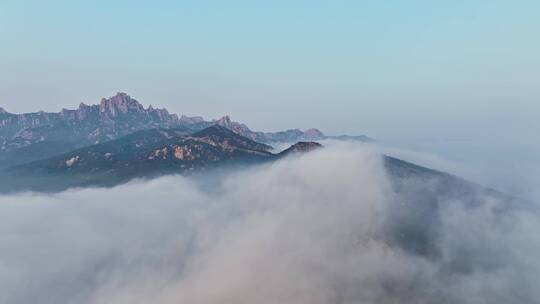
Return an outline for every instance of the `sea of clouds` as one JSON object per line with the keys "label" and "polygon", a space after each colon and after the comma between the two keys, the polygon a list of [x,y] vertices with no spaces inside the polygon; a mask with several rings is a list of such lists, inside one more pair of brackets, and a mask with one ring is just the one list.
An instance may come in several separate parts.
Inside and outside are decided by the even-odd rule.
{"label": "sea of clouds", "polygon": [[342,144],[265,165],[225,172],[215,176],[191,178],[171,176],[148,181],[137,181],[109,189],[76,189],[54,194],[23,193],[0,196],[0,303],[11,304],[39,303],[44,304],[80,303],[85,304],[188,303],[192,304],[225,303],[310,303],[537,303],[540,298],[540,220],[535,206],[508,210],[500,207],[508,202],[489,198],[472,207],[457,201],[450,201],[433,211],[437,226],[429,241],[435,254],[420,253],[388,240],[399,238],[399,230],[407,231],[412,223],[396,221],[394,212],[401,201],[386,173],[380,153],[373,147],[349,144]]}

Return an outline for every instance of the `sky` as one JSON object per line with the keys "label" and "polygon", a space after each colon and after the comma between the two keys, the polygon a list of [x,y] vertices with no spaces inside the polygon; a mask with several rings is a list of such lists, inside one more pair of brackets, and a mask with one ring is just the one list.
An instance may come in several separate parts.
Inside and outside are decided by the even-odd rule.
{"label": "sky", "polygon": [[[501,140],[509,143],[529,160],[537,161],[540,105],[540,2],[531,0],[503,1],[154,1],[38,1],[4,0],[0,5],[0,106],[11,112],[58,111],[62,108],[76,108],[81,101],[91,105],[119,91],[126,92],[146,105],[168,108],[171,112],[215,118],[227,114],[256,130],[271,131],[297,127],[302,128],[317,127],[329,134],[367,134],[380,140],[408,143],[412,149],[424,148],[432,142],[473,142],[489,149]],[[453,150],[438,146],[434,149],[455,157]]]}

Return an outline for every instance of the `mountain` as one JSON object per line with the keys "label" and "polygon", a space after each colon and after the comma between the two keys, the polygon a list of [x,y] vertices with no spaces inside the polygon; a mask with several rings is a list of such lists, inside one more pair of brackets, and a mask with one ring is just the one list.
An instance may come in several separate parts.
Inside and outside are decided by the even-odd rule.
{"label": "mountain", "polygon": [[292,154],[296,154],[305,153],[318,149],[322,147],[322,145],[316,142],[299,142],[295,144],[279,153],[278,155],[283,156],[287,156]]}
{"label": "mountain", "polygon": [[210,142],[223,142],[228,145],[235,147],[240,147],[244,149],[263,151],[268,151],[273,149],[271,146],[261,143],[252,140],[239,134],[228,128],[216,124],[201,131],[194,133],[191,137],[203,138]]}
{"label": "mountain", "polygon": [[[312,139],[329,139],[370,141],[366,136],[327,136],[315,129],[304,130],[294,129],[274,133],[252,131],[245,125],[231,120],[228,116],[212,121],[206,121],[200,117],[177,116],[164,109],[145,108],[125,93],[119,93],[111,98],[105,98],[97,105],[81,104],[77,110],[63,110],[58,113],[37,112],[17,115],[0,108],[0,166],[1,192],[22,190],[57,191],[73,187],[98,186],[111,186],[123,183],[135,178],[150,178],[166,174],[184,174],[203,171],[230,165],[259,164],[282,158],[292,154],[309,152],[322,146]],[[447,174],[418,166],[394,158],[384,157],[385,167],[396,193],[401,193],[405,203],[416,206],[398,217],[411,222],[428,219],[432,208],[444,199],[454,199],[469,200],[473,205],[478,195],[498,197],[502,194]],[[278,154],[271,153],[272,147],[267,144],[273,142],[292,142],[300,141]],[[416,231],[414,235],[422,235],[421,231]],[[414,244],[414,240],[409,240],[408,244]],[[419,183],[410,183],[415,179]]]}
{"label": "mountain", "polygon": [[280,142],[293,142],[307,140],[320,140],[325,139],[325,135],[320,131],[316,129],[309,129],[305,131],[301,131],[300,129],[293,129],[277,132],[258,132],[250,130],[246,125],[238,122],[232,121],[229,116],[225,116],[217,120],[211,121],[214,123],[225,127],[237,133],[238,134],[259,142],[267,143]]}
{"label": "mountain", "polygon": [[178,125],[179,119],[176,114],[169,114],[166,109],[154,109],[151,105],[146,109],[137,101],[124,93],[120,93],[110,98],[103,98],[98,105],[88,105],[81,103],[77,109],[73,110],[62,109],[59,113],[51,113],[41,112],[21,114],[0,113],[0,139],[2,143],[1,150],[7,151],[37,142],[48,141],[57,141],[72,142],[78,144],[93,144],[110,140],[143,129],[159,127],[170,127]]}
{"label": "mountain", "polygon": [[169,113],[166,109],[153,108],[150,104],[147,108],[125,93],[118,93],[110,98],[103,98],[99,104],[93,105],[80,104],[78,108],[73,110],[63,109],[57,113],[40,112],[19,114],[12,114],[0,107],[0,168],[47,158],[79,148],[114,140],[138,131],[159,128],[168,128],[183,127],[195,131],[201,130],[215,124],[225,127],[240,135],[261,143],[288,142],[319,140],[329,138],[317,129],[311,129],[304,131],[294,129],[278,132],[258,132],[250,130],[246,125],[231,120],[229,116],[225,116],[217,120],[207,121],[200,117],[191,117]]}
{"label": "mountain", "polygon": [[300,141],[318,141],[328,139],[347,141],[374,142],[375,140],[365,135],[354,136],[348,135],[339,135],[335,136],[331,135],[326,135],[321,131],[315,128],[308,129],[304,131],[297,129],[289,129],[284,131],[272,132],[263,132],[253,131],[247,126],[245,124],[234,121],[228,116],[224,116],[217,120],[213,120],[212,123],[220,125],[232,130],[238,134],[259,142],[271,144],[274,143],[292,143]]}
{"label": "mountain", "polygon": [[[308,153],[322,147],[318,142],[299,142],[278,154],[270,153],[268,145],[256,142],[238,134],[225,127],[216,124],[197,132],[187,127],[159,128],[138,131],[118,139],[81,148],[49,158],[11,167],[0,173],[0,192],[32,191],[55,192],[75,187],[109,187],[125,183],[136,178],[153,178],[165,175],[177,174],[190,175],[232,166],[240,166],[264,164],[300,153]],[[477,206],[486,202],[500,200],[506,202],[494,212],[502,212],[514,208],[526,207],[528,203],[451,175],[419,166],[396,158],[383,156],[383,162],[392,190],[387,194],[395,200],[387,215],[393,221],[384,226],[387,231],[384,236],[389,244],[395,244],[407,251],[436,258],[439,253],[435,244],[440,226],[439,210],[454,202],[462,202],[469,206]],[[229,170],[225,170],[216,175],[217,179],[222,174],[228,174]]]}
{"label": "mountain", "polygon": [[[157,128],[146,130],[141,130],[114,140],[81,148],[45,159],[10,167],[0,173],[0,192],[27,190],[54,192],[73,187],[102,186],[108,187],[124,183],[135,178],[150,178],[170,174],[189,174],[231,166],[268,163],[298,153],[307,153],[322,147],[318,142],[298,142],[282,152],[276,154],[269,152],[271,147],[240,135],[223,126],[216,124],[197,132],[186,126],[171,128]],[[402,213],[395,218],[410,221],[428,221],[432,218],[422,215],[431,214],[441,201],[459,199],[474,204],[477,196],[503,197],[500,193],[480,186],[445,173],[421,167],[395,158],[384,156],[384,164],[395,191],[403,199],[402,203],[414,207],[401,212],[398,206],[393,211]],[[414,244],[423,237],[422,231],[413,231],[416,239],[408,240],[408,244]]]}
{"label": "mountain", "polygon": [[180,127],[169,129],[159,128],[139,131],[123,137],[119,139],[77,149],[70,152],[6,169],[0,178],[7,181],[0,186],[0,191],[10,191],[26,189],[41,191],[55,191],[73,187],[96,186],[113,186],[138,177],[153,177],[161,175],[203,171],[229,165],[239,165],[265,162],[279,158],[279,155],[268,152],[272,147],[239,135],[220,125],[214,125],[197,132],[185,127]]}
{"label": "mountain", "polygon": [[405,250],[418,254],[437,257],[441,253],[436,251],[436,245],[441,227],[441,209],[447,208],[454,203],[462,203],[468,208],[474,208],[489,202],[504,202],[491,210],[496,214],[501,214],[513,210],[524,208],[528,209],[535,206],[529,202],[482,186],[447,173],[423,167],[392,157],[384,156],[383,160],[385,168],[393,190],[393,195],[397,200],[388,211],[387,218],[392,218],[392,222],[387,227],[387,236],[392,236],[387,241],[398,245]]}
{"label": "mountain", "polygon": [[[82,102],[76,110],[70,110],[64,109],[57,113],[40,112],[21,114],[12,114],[4,111],[0,113],[0,167],[4,164],[13,165],[13,156],[22,152],[26,157],[19,159],[20,163],[48,157],[71,150],[78,147],[109,141],[137,131],[153,128],[168,128],[180,125],[180,120],[176,114],[171,114],[165,109],[155,109],[151,106],[145,109],[139,102],[124,93],[120,93],[110,98],[105,98],[97,105],[87,105]],[[192,122],[197,118],[191,118]]]}

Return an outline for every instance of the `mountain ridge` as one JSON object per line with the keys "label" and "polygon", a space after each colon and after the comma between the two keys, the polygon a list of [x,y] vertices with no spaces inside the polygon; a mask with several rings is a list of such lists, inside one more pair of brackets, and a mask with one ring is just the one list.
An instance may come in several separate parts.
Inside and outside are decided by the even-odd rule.
{"label": "mountain ridge", "polygon": [[10,191],[15,190],[58,191],[73,187],[98,186],[113,186],[138,177],[143,178],[154,177],[169,174],[183,174],[210,170],[225,166],[236,165],[258,164],[279,159],[285,155],[270,153],[271,147],[242,136],[222,126],[216,124],[199,131],[195,131],[185,128],[141,130],[118,139],[81,148],[49,158],[10,167],[3,171],[6,182],[0,186],[0,191]]}
{"label": "mountain ridge", "polygon": [[[110,98],[102,98],[99,104],[89,105],[81,102],[77,109],[63,109],[59,112],[46,112],[42,111],[18,114],[10,113],[4,110],[0,112],[0,168],[14,163],[21,163],[34,160],[42,159],[74,149],[120,138],[131,133],[146,129],[161,128],[188,127],[195,131],[200,130],[215,124],[223,126],[238,134],[260,143],[309,141],[330,138],[317,129],[309,129],[305,131],[294,129],[276,132],[261,132],[253,131],[244,124],[233,121],[228,115],[216,120],[207,121],[199,116],[190,117],[183,115],[172,114],[166,109],[154,108],[151,104],[146,108],[135,99],[125,93],[120,92]],[[12,157],[23,150],[25,157],[19,159]],[[38,147],[46,152],[42,154],[37,151]]]}

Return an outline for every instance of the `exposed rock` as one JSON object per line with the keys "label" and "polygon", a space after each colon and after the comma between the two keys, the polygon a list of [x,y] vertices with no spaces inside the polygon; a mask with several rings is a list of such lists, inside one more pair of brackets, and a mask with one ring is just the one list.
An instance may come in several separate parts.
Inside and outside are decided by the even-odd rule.
{"label": "exposed rock", "polygon": [[187,148],[188,147],[174,146],[174,155],[176,159],[185,160],[190,160],[194,159],[191,149]]}
{"label": "exposed rock", "polygon": [[218,125],[225,127],[240,135],[249,137],[252,137],[248,135],[253,132],[244,124],[232,121],[228,115],[226,115],[219,119],[214,121],[213,122]]}
{"label": "exposed rock", "polygon": [[77,156],[75,156],[65,161],[66,166],[70,167],[74,165],[77,161],[79,161],[80,158],[77,154]]}

